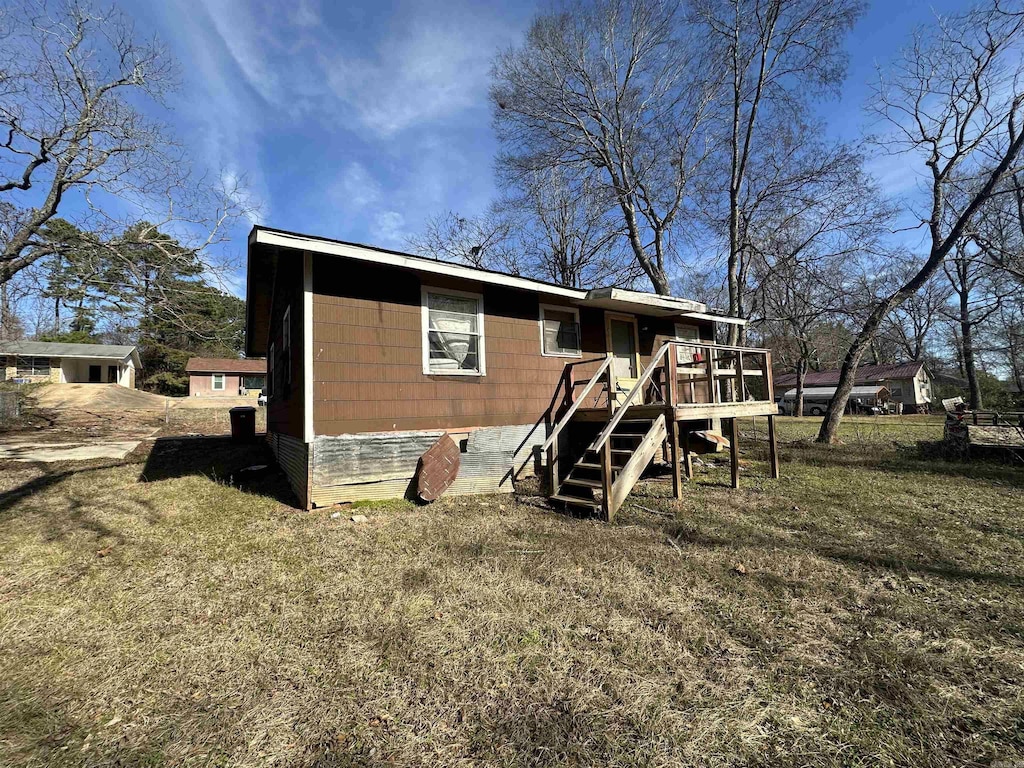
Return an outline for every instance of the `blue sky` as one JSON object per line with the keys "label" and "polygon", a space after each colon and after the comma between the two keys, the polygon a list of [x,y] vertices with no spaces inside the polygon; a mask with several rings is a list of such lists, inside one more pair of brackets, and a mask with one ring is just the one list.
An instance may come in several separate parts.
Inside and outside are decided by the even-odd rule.
{"label": "blue sky", "polygon": [[[181,63],[182,87],[170,100],[169,122],[191,149],[196,163],[214,172],[245,177],[262,210],[258,221],[271,226],[400,248],[430,215],[451,210],[471,214],[483,211],[494,193],[492,163],[496,147],[487,100],[490,61],[499,49],[518,42],[538,6],[534,3],[425,0],[417,2],[278,0],[123,0],[121,5],[141,30],[158,34]],[[963,7],[963,2],[874,2],[849,39],[850,69],[842,100],[819,105],[835,135],[854,139],[868,124],[863,108],[876,63],[886,63],[905,41],[914,25],[928,22],[934,13]],[[915,165],[882,157],[869,166],[893,195],[913,190]],[[230,250],[243,251],[245,228],[240,226]]]}

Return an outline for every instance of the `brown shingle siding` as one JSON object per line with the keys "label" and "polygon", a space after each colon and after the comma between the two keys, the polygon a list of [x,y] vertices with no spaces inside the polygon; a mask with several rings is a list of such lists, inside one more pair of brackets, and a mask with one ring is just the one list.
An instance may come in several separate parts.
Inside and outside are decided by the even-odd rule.
{"label": "brown shingle siding", "polygon": [[[483,295],[486,376],[425,375],[422,370],[421,285],[418,276],[399,269],[315,256],[313,270],[314,431],[326,435],[374,431],[448,429],[535,423],[549,406],[566,364],[582,358],[542,356],[540,347],[539,296],[525,291],[430,276],[427,289],[451,289]],[[581,307],[583,361],[605,356],[604,312]],[[672,320],[638,317],[642,357],[648,359],[657,341],[673,331]],[[576,380],[585,380],[601,360],[578,367]],[[544,298],[545,305],[557,305],[561,302]]]}

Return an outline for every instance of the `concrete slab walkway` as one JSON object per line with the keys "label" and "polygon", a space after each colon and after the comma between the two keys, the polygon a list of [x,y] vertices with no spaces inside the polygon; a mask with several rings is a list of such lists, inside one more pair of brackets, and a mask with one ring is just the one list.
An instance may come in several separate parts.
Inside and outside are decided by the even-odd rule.
{"label": "concrete slab walkway", "polygon": [[142,440],[126,440],[48,443],[42,443],[31,441],[11,440],[0,442],[0,461],[43,462],[77,461],[95,459],[121,459],[133,451]]}

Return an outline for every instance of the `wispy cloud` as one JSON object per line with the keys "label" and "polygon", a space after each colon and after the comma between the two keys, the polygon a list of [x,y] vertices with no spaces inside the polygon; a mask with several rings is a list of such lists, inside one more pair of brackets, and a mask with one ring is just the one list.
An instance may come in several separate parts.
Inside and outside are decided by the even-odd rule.
{"label": "wispy cloud", "polygon": [[379,239],[378,242],[383,245],[404,246],[408,239],[409,234],[405,228],[405,217],[397,211],[388,210],[376,215],[374,220]]}
{"label": "wispy cloud", "polygon": [[360,209],[378,203],[381,198],[381,185],[370,173],[363,164],[357,161],[351,161],[346,167],[339,177],[329,188],[329,196],[335,204],[348,209]]}
{"label": "wispy cloud", "polygon": [[333,5],[313,0],[170,0],[155,10],[184,65],[187,96],[176,107],[194,137],[194,148],[217,177],[245,177],[265,221],[295,229],[401,246],[428,216],[450,209],[474,213],[484,208],[494,189],[490,161],[494,151],[486,95],[491,60],[497,50],[517,39],[525,22],[525,12],[459,0],[401,0],[386,9],[369,0]]}
{"label": "wispy cloud", "polygon": [[507,30],[465,17],[456,26],[443,20],[410,17],[402,20],[401,26],[368,55],[354,56],[338,51],[325,50],[318,58],[328,86],[342,109],[353,116],[372,134],[386,138],[423,123],[456,119],[465,110],[481,106],[485,98],[490,58]]}

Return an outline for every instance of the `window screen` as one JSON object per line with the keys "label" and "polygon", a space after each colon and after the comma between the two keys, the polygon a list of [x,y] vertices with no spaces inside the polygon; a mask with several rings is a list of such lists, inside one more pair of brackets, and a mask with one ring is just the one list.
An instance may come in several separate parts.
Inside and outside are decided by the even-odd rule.
{"label": "window screen", "polygon": [[19,356],[16,363],[17,369],[17,376],[21,377],[32,376],[48,376],[50,372],[50,358],[44,357],[37,357]]}
{"label": "window screen", "polygon": [[547,355],[574,356],[581,356],[580,328],[577,315],[572,309],[560,309],[541,307],[541,314],[543,353]]}

